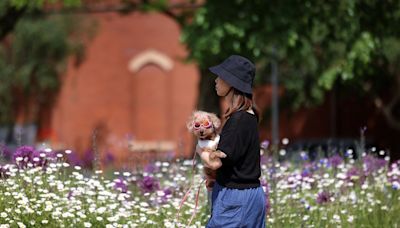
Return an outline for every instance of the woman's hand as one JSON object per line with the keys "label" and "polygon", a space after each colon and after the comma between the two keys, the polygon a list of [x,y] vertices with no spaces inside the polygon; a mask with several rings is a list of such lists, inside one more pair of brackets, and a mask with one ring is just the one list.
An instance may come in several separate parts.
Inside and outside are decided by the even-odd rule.
{"label": "woman's hand", "polygon": [[204,166],[213,170],[216,170],[222,166],[222,163],[220,159],[226,157],[226,154],[220,151],[216,151],[211,149],[203,149],[200,155],[201,160],[202,159]]}

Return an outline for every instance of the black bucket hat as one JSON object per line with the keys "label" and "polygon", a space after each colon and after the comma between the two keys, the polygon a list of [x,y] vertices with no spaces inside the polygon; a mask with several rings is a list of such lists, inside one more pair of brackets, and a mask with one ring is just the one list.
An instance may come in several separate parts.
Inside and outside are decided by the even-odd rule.
{"label": "black bucket hat", "polygon": [[255,75],[255,66],[251,61],[244,57],[237,55],[232,55],[220,64],[209,68],[211,72],[217,75],[231,86],[236,89],[248,95],[252,96],[252,88],[253,82]]}

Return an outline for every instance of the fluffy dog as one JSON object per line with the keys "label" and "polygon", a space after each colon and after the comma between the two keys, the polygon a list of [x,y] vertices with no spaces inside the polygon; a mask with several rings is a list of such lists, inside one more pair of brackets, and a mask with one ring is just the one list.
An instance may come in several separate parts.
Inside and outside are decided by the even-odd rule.
{"label": "fluffy dog", "polygon": [[[219,118],[215,114],[203,111],[194,111],[187,123],[187,129],[197,137],[198,141],[196,148],[196,153],[198,153],[203,162],[210,158],[206,157],[210,155],[207,152],[203,152],[205,149],[209,151],[216,151],[217,147],[220,138],[219,133],[218,135],[221,126],[221,122]],[[208,191],[212,188],[214,184],[217,172],[205,166],[204,171],[206,178],[206,184]],[[218,160],[216,161],[220,163],[222,161]]]}

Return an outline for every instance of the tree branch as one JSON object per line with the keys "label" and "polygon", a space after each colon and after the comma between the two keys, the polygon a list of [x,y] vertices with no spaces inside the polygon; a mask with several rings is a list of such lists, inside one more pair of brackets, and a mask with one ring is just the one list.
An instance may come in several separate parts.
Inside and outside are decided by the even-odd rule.
{"label": "tree branch", "polygon": [[2,15],[0,17],[0,26],[1,24],[0,33],[0,40],[2,40],[9,32],[13,30],[15,25],[21,17],[22,17],[26,10],[25,8],[18,9],[11,7],[7,7],[6,12]]}
{"label": "tree branch", "polygon": [[397,119],[393,113],[394,104],[398,103],[400,100],[400,92],[398,92],[396,96],[394,96],[389,105],[382,108],[383,113],[390,126],[400,131],[400,120]]}
{"label": "tree branch", "polygon": [[[396,105],[400,105],[400,89],[396,89],[396,92],[390,101],[387,105],[384,105],[382,99],[381,99],[377,97],[374,99],[375,106],[379,109],[381,109],[383,114],[387,121],[389,125],[395,129],[400,131],[400,119],[396,117],[394,113],[394,109],[396,108]],[[397,83],[397,88],[400,88],[400,76],[398,76],[396,81]]]}
{"label": "tree branch", "polygon": [[112,12],[129,13],[135,11],[143,10],[143,6],[147,6],[147,7],[164,14],[169,17],[178,22],[182,26],[186,21],[186,19],[191,17],[194,11],[203,5],[191,1],[187,3],[177,3],[164,6],[160,6],[156,5],[150,1],[146,0],[137,1],[133,0],[126,0],[119,4],[111,3],[113,4],[108,4],[100,3],[96,4],[94,3],[84,4],[80,7],[76,8],[71,8],[49,7],[43,11],[48,14],[62,14],[97,13]]}

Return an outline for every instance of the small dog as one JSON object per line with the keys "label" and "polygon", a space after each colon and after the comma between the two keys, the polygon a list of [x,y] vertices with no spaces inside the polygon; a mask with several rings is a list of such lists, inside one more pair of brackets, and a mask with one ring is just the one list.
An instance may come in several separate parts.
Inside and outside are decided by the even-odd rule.
{"label": "small dog", "polygon": [[[202,153],[204,149],[216,150],[218,145],[219,139],[220,137],[218,133],[220,129],[221,125],[221,121],[215,114],[203,111],[194,111],[187,123],[187,127],[189,131],[193,133],[198,139],[196,150],[200,157],[203,161],[209,158],[204,157],[209,155],[206,153]],[[213,187],[216,177],[216,171],[213,170],[205,166],[204,171],[206,178],[206,186],[209,191]]]}

